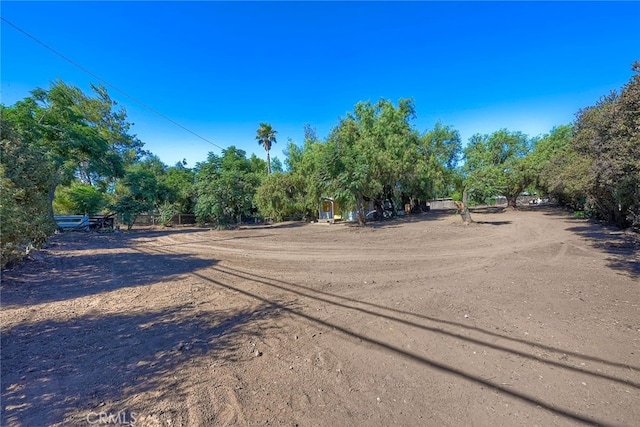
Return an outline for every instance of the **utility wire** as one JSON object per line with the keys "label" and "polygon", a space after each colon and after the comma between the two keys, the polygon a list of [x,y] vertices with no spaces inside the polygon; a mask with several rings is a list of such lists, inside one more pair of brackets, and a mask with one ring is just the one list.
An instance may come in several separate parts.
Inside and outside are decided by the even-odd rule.
{"label": "utility wire", "polygon": [[0,19],[8,24],[34,41],[86,73],[97,79],[138,104],[173,124],[212,145],[224,151],[224,148],[191,130],[167,116],[132,96],[97,75],[48,45],[26,31],[17,26],[5,18],[0,15]]}

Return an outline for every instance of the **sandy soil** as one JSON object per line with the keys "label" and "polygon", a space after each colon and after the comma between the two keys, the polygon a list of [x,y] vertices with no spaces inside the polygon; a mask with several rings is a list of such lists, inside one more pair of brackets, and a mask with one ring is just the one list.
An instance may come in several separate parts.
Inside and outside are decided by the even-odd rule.
{"label": "sandy soil", "polygon": [[532,210],[474,212],[476,223],[466,227],[451,212],[435,212],[375,224],[365,229],[347,225],[289,223],[227,231],[192,228],[142,230],[112,234],[70,233],[55,236],[48,248],[35,255],[34,259],[3,273],[1,293],[1,422],[2,426],[86,425],[187,426],[259,425],[314,426],[392,426],[638,425],[640,416],[640,245],[637,235],[571,218],[559,210],[540,207]]}

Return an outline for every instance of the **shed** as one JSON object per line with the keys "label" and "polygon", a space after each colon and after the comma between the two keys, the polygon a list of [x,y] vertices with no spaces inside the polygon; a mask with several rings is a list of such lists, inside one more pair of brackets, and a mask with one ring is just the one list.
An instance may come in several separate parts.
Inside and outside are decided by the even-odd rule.
{"label": "shed", "polygon": [[336,220],[341,220],[342,218],[340,211],[338,202],[333,199],[335,198],[323,197],[321,200],[319,208],[319,220],[322,221],[333,222]]}

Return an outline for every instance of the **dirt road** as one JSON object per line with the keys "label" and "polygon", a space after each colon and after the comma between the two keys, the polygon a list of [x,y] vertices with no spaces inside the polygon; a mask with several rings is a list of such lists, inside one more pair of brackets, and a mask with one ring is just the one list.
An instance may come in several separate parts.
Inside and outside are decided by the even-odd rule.
{"label": "dirt road", "polygon": [[574,425],[578,424],[637,425],[640,417],[640,250],[638,236],[575,219],[556,209],[541,209],[473,213],[476,223],[466,227],[450,212],[434,212],[360,228],[348,225],[289,223],[227,231],[200,229],[147,230],[108,234],[70,233],[54,236],[50,246],[28,262],[3,273],[1,293],[2,426],[85,425],[187,426],[240,425],[361,426]]}

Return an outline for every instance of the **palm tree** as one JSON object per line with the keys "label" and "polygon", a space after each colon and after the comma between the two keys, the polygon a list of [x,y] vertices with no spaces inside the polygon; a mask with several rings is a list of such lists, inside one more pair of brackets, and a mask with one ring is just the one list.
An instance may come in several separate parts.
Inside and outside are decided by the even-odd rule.
{"label": "palm tree", "polygon": [[275,134],[278,132],[274,130],[270,124],[266,123],[260,123],[260,126],[257,132],[256,140],[264,147],[267,153],[268,174],[272,173],[271,172],[270,161],[270,151],[272,144],[277,142]]}

